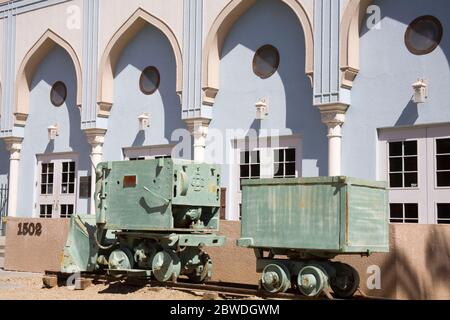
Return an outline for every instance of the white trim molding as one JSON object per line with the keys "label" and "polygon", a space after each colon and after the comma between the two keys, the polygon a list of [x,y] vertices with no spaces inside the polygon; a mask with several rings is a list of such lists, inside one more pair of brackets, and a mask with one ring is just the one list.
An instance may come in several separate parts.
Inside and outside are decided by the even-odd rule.
{"label": "white trim molding", "polygon": [[86,129],[85,132],[87,139],[88,143],[91,145],[92,149],[90,157],[92,162],[91,173],[91,190],[90,213],[91,215],[95,215],[95,199],[94,194],[96,187],[96,167],[101,163],[103,156],[103,146],[105,139],[105,137],[107,130],[103,129]]}
{"label": "white trim molding", "polygon": [[342,173],[342,127],[345,122],[345,115],[347,110],[349,106],[344,104],[338,104],[334,105],[327,105],[318,107],[321,113],[322,121],[328,128],[328,176],[340,176]]}
{"label": "white trim molding", "polygon": [[8,137],[3,139],[6,147],[6,148],[10,153],[9,179],[8,206],[8,215],[11,217],[17,217],[17,205],[19,177],[19,170],[23,138],[17,137]]}
{"label": "white trim molding", "polygon": [[185,120],[188,129],[191,133],[194,139],[193,141],[194,155],[194,161],[202,163],[205,162],[205,158],[206,140],[208,133],[209,126],[211,119],[199,118],[195,119],[189,119]]}

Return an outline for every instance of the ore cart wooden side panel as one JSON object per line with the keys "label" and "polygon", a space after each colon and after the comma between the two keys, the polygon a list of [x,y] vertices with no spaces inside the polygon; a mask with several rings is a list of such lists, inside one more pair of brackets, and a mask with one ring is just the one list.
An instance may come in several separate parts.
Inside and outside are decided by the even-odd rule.
{"label": "ore cart wooden side panel", "polygon": [[242,231],[240,245],[251,247],[307,250],[322,251],[333,253],[380,251],[387,251],[387,195],[385,183],[376,183],[343,177],[331,177],[329,178],[279,179],[245,181],[243,185],[242,218]]}
{"label": "ore cart wooden side panel", "polygon": [[383,185],[375,185],[355,179],[348,179],[346,202],[347,204],[345,221],[347,221],[346,225],[343,252],[365,252],[368,250],[375,252],[389,252],[389,223],[388,192]]}

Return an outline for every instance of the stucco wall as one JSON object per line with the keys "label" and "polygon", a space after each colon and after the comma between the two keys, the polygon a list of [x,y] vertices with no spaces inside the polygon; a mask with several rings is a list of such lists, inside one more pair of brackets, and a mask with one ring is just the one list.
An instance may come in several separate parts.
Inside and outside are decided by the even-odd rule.
{"label": "stucco wall", "polygon": [[6,184],[8,183],[9,163],[9,153],[5,148],[3,140],[1,140],[0,143],[0,184]]}
{"label": "stucco wall", "polygon": [[[134,38],[124,50],[117,64],[114,85],[114,102],[109,120],[109,128],[105,138],[104,151],[104,160],[118,160],[123,158],[122,153],[122,147],[134,147],[165,144],[171,143],[170,139],[174,130],[185,127],[185,123],[181,119],[181,111],[180,100],[176,92],[176,67],[174,54],[168,40],[162,32],[152,26],[147,26]],[[146,95],[140,91],[139,82],[142,71],[149,66],[155,66],[159,71],[161,80],[159,90],[151,95]],[[139,131],[138,117],[145,112],[150,115],[150,127],[144,131]]]}
{"label": "stucco wall", "polygon": [[100,0],[100,18],[99,41],[99,61],[109,42],[118,29],[129,19],[138,8],[141,8],[164,22],[172,31],[175,35],[180,46],[182,46],[183,10],[182,1],[176,0],[129,0],[125,1],[119,0]]}
{"label": "stucco wall", "polygon": [[[0,21],[0,61],[3,61],[4,57],[4,49],[5,45],[4,41],[5,41],[4,37],[5,33],[4,28],[4,21]],[[0,64],[0,98],[2,97],[2,92],[1,92],[3,85],[3,64]],[[1,98],[0,101],[0,106],[2,102]]]}
{"label": "stucco wall", "polygon": [[[34,10],[17,15],[16,22],[16,64],[15,68],[16,74],[25,56],[32,47],[48,29],[52,30],[71,45],[81,62],[82,57],[83,33],[83,0],[74,0],[66,2],[48,7],[42,10]],[[74,5],[79,11],[79,27],[72,23],[70,19],[73,15],[74,11],[68,9]]]}
{"label": "stucco wall", "polygon": [[[90,162],[89,158],[90,148],[80,127],[80,111],[76,104],[76,79],[74,67],[69,55],[61,48],[55,48],[44,60],[36,72],[31,85],[30,100],[30,113],[25,131],[20,166],[19,196],[18,207],[18,216],[25,216],[34,211],[35,192],[36,188],[35,184],[38,167],[36,155],[47,153],[56,153],[73,152],[79,154],[78,172],[79,176],[87,175],[90,168]],[[51,86],[57,81],[62,81],[67,85],[68,95],[66,101],[61,107],[56,107],[51,104],[50,97]],[[48,139],[48,127],[57,123],[59,127],[59,135],[52,143]],[[77,203],[77,213],[87,213],[87,200],[79,199]]]}
{"label": "stucco wall", "polygon": [[[228,35],[221,53],[220,70],[220,88],[213,107],[213,118],[210,125],[211,130],[217,129],[221,131],[225,137],[226,129],[241,129],[245,131],[252,129],[259,131],[266,129],[277,129],[280,135],[289,135],[294,134],[301,135],[303,139],[303,151],[302,170],[299,174],[306,176],[326,175],[326,164],[327,148],[326,127],[321,123],[319,111],[312,104],[312,90],[310,82],[304,72],[305,55],[303,30],[297,18],[290,8],[280,1],[265,0],[259,1],[244,14],[235,24]],[[257,49],[266,44],[273,44],[280,52],[280,65],[278,71],[268,79],[261,79],[254,74],[252,67],[253,58]],[[255,120],[255,104],[260,98],[268,98],[269,106],[269,115],[267,119],[262,121]],[[223,181],[229,181],[229,166],[225,165],[222,169]],[[224,148],[230,148],[230,141],[224,141]],[[224,155],[228,154],[229,150],[224,150]],[[272,23],[260,23],[268,20]]]}
{"label": "stucco wall", "polygon": [[[368,29],[365,25],[361,35],[360,62],[360,71],[354,83],[352,94],[352,104],[348,112],[344,127],[343,150],[343,174],[376,180],[376,156],[377,128],[448,122],[450,121],[450,68],[449,64],[450,52],[450,19],[446,13],[450,8],[450,2],[443,0],[424,1],[416,0],[384,0],[373,2],[380,7],[382,16],[381,29]],[[442,23],[444,30],[443,38],[439,47],[429,55],[417,56],[409,52],[405,45],[404,36],[409,23],[418,17],[425,14],[435,15]],[[428,98],[424,104],[417,105],[411,101],[413,93],[412,85],[419,78],[424,78],[429,85]]]}

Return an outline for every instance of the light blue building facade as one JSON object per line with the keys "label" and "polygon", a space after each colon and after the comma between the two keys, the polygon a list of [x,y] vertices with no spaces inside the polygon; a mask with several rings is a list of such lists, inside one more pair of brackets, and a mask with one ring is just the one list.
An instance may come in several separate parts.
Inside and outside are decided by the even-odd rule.
{"label": "light blue building facade", "polygon": [[344,175],[367,179],[388,181],[390,188],[391,222],[398,223],[449,224],[450,219],[450,18],[447,13],[450,5],[446,0],[201,0],[45,0],[0,1],[1,96],[0,184],[9,186],[8,212],[13,217],[66,218],[75,213],[94,213],[92,166],[104,161],[175,157],[218,163],[222,166],[223,219],[239,220],[240,179],[331,176]]}

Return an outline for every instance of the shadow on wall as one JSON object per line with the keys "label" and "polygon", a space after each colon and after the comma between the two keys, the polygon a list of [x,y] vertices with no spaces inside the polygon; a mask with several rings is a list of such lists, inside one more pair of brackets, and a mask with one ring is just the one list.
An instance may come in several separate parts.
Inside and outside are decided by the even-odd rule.
{"label": "shadow on wall", "polygon": [[[90,148],[85,135],[81,128],[81,114],[76,102],[77,81],[74,65],[68,53],[62,47],[54,47],[42,61],[35,72],[30,86],[29,115],[25,129],[21,156],[19,177],[24,177],[19,180],[19,194],[23,195],[23,201],[19,201],[17,211],[19,216],[27,216],[35,212],[35,203],[36,185],[37,155],[49,153],[78,153],[78,174],[83,175],[90,170]],[[58,108],[51,103],[50,95],[52,86],[57,80],[65,83],[67,90],[67,97],[65,103]],[[59,134],[53,142],[49,143],[47,127],[56,124],[59,128]],[[88,201],[80,200],[77,206],[77,211],[81,213],[85,212],[81,205],[86,205]]]}
{"label": "shadow on wall", "polygon": [[[449,48],[450,42],[450,38],[447,32],[450,26],[450,21],[446,13],[450,10],[450,2],[447,0],[433,0],[432,2],[419,0],[375,0],[373,3],[381,8],[381,29],[384,23],[389,24],[391,19],[402,23],[406,27],[416,18],[423,15],[433,15],[437,17],[443,25],[444,31],[443,38],[437,49],[431,54],[435,54],[440,48],[447,58],[447,67],[450,67],[450,52]],[[395,126],[410,126],[415,124],[419,118],[419,114],[418,105],[412,101],[412,87],[411,90],[411,99],[406,104],[400,116],[396,121]],[[417,76],[426,78],[426,74],[430,73],[427,54],[423,56],[416,56],[418,65],[414,67],[423,73],[418,72]],[[365,23],[361,32],[361,38],[370,31]],[[435,83],[433,85],[435,89],[439,85]],[[434,75],[433,79],[438,79]],[[380,58],[379,63],[383,62]],[[406,50],[406,46],[402,44]]]}
{"label": "shadow on wall", "polygon": [[[244,129],[251,128],[258,131],[262,129],[279,129],[282,134],[301,134],[303,138],[303,160],[310,160],[317,161],[317,169],[310,175],[327,175],[327,128],[322,124],[319,110],[312,105],[313,92],[310,81],[305,74],[305,56],[304,33],[298,19],[289,7],[280,1],[268,0],[262,0],[256,2],[233,26],[225,42],[221,55],[221,71],[220,78],[221,84],[214,108],[214,126],[224,129],[240,127]],[[280,54],[280,63],[278,71],[268,79],[261,79],[254,74],[252,68],[252,60],[254,54],[262,45],[270,44],[276,47]],[[255,104],[257,100],[264,97],[269,97],[269,118],[262,121],[255,120]],[[238,118],[229,116],[231,114],[240,114]]]}
{"label": "shadow on wall", "polygon": [[[29,132],[25,135],[25,139],[39,140],[39,146],[44,140],[46,143],[44,151],[36,146],[33,147],[37,153],[70,152],[75,152],[80,155],[79,170],[90,170],[90,163],[88,157],[90,153],[90,148],[85,135],[81,128],[81,110],[76,104],[77,85],[75,69],[69,55],[63,48],[55,47],[43,61],[34,75],[32,83],[30,87],[30,115],[26,125],[37,131]],[[67,97],[65,102],[61,107],[56,107],[51,104],[50,97],[50,92],[53,85],[56,81],[60,81],[64,82],[67,88]],[[48,141],[46,128],[57,123],[59,124],[60,135],[55,141]],[[65,135],[68,127],[68,137]]]}
{"label": "shadow on wall", "polygon": [[[382,265],[382,270],[390,270],[384,273],[383,283],[389,284],[384,288],[385,296],[396,297],[400,299],[414,299],[429,300],[438,297],[448,296],[450,291],[450,283],[449,279],[450,271],[450,238],[445,236],[444,230],[445,226],[419,226],[420,229],[424,231],[424,242],[412,240],[415,235],[396,237],[394,249],[395,253],[389,255],[389,259]],[[407,241],[412,241],[414,245],[408,245]],[[399,227],[408,228],[408,225]],[[399,231],[403,229],[398,228]]]}
{"label": "shadow on wall", "polygon": [[[181,105],[179,97],[176,91],[176,60],[170,44],[165,35],[155,27],[148,25],[140,31],[122,52],[116,67],[114,82],[114,103],[109,120],[109,128],[105,144],[105,157],[117,159],[121,153],[121,147],[137,147],[145,145],[165,144],[170,142],[172,134],[176,129],[184,128],[185,124],[181,119]],[[151,95],[146,95],[141,92],[139,82],[142,71],[148,66],[153,66],[157,68],[160,74],[160,82],[159,89]],[[145,112],[150,114],[150,127],[144,131],[139,131],[138,116]]]}
{"label": "shadow on wall", "polygon": [[8,184],[9,164],[10,153],[7,151],[4,143],[2,139],[0,139],[0,184]]}
{"label": "shadow on wall", "polygon": [[418,111],[418,105],[411,100],[408,104],[404,109],[401,115],[397,121],[395,125],[396,126],[403,126],[414,125],[416,122],[419,116]]}

